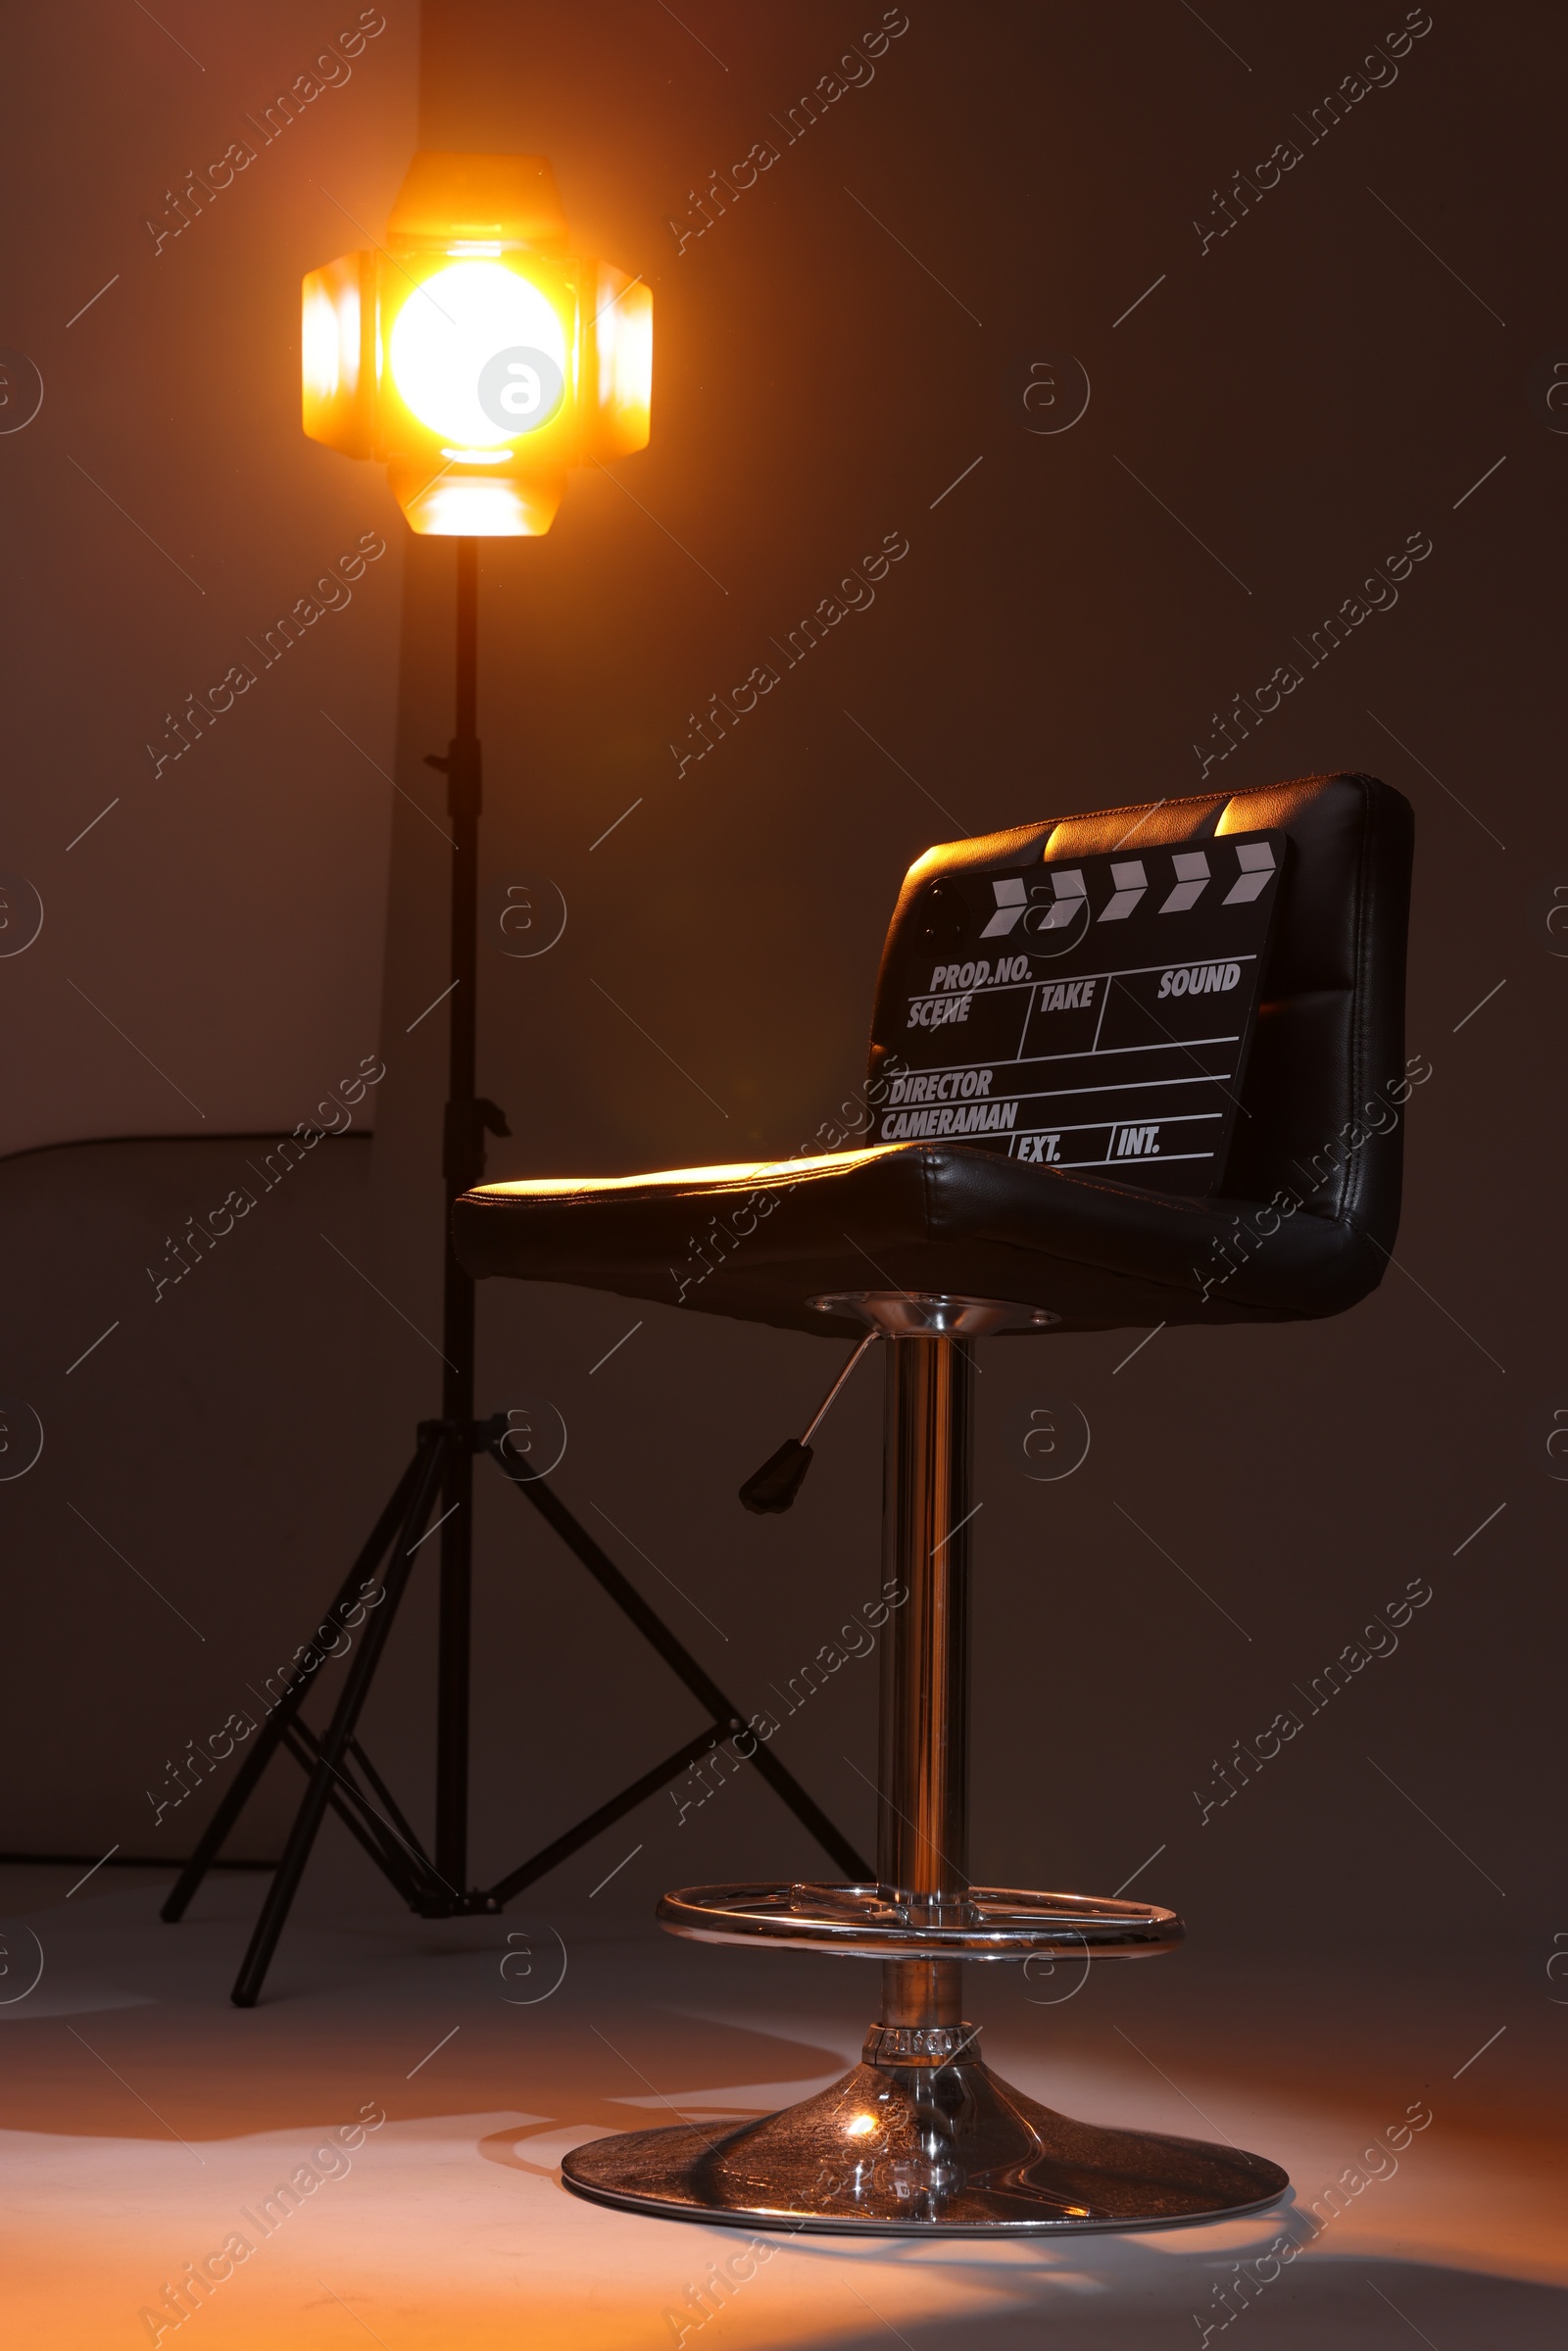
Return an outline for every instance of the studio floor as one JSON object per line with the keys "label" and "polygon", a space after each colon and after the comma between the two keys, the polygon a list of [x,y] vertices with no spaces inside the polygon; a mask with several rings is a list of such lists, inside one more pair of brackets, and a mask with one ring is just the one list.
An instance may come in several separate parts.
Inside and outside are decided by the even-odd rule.
{"label": "studio floor", "polygon": [[[744,2118],[819,2088],[857,2057],[875,1984],[863,1964],[687,1946],[662,1935],[633,1902],[451,1924],[411,1921],[349,1856],[321,1855],[259,2008],[238,2013],[225,1996],[263,1887],[254,1873],[217,1875],[177,1930],[158,1922],[166,1876],[105,1868],[68,1898],[76,1871],[29,1865],[0,1872],[8,2340],[83,2351],[160,2341],[320,2351],[656,2346],[879,2345],[1061,2344],[1099,2351],[1241,2340],[1252,2351],[1334,2343],[1373,2351],[1530,2351],[1566,2339],[1568,2273],[1560,2126],[1564,2007],[1489,1955],[1484,1935],[1372,1952],[1354,1942],[1230,1951],[1195,1940],[1171,1959],[1026,1985],[1013,1969],[969,1972],[989,2062],[1035,2097],[1089,2119],[1232,2140],[1286,2164],[1298,2205],[1245,2224],[1006,2245],[773,2236],[752,2275],[706,2324],[693,2293],[738,2246],[733,2231],[612,2213],[564,2191],[556,2167],[578,2140],[662,2120]],[[182,2325],[141,2315],[237,2231],[254,2248]],[[1301,2211],[1348,2170],[1363,2183],[1315,2236]],[[1433,2117],[1396,2159],[1365,2156],[1410,2110]],[[262,2232],[257,2212],[296,2173],[302,2188]],[[1301,2248],[1285,2268],[1260,2258],[1283,2232]],[[328,2149],[325,2134],[361,2126],[352,2153]]]}

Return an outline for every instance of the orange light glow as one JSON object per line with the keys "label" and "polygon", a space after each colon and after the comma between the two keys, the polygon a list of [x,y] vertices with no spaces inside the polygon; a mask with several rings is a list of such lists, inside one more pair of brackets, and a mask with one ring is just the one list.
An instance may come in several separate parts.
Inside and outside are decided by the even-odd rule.
{"label": "orange light glow", "polygon": [[597,348],[599,412],[605,428],[605,455],[627,453],[646,447],[649,439],[652,367],[652,298],[647,286],[626,280],[621,272],[602,264],[598,269],[597,302],[593,322]]}
{"label": "orange light glow", "polygon": [[751,1189],[772,1182],[789,1185],[816,1173],[841,1171],[895,1153],[903,1146],[888,1144],[852,1151],[776,1160],[691,1167],[624,1177],[521,1179],[473,1187],[478,1197],[548,1198],[667,1188],[676,1192]]}
{"label": "orange light glow", "polygon": [[367,367],[366,330],[374,316],[374,280],[372,256],[350,255],[305,276],[302,291],[302,420],[307,435],[354,457],[368,457],[372,451],[370,414],[373,367]]}

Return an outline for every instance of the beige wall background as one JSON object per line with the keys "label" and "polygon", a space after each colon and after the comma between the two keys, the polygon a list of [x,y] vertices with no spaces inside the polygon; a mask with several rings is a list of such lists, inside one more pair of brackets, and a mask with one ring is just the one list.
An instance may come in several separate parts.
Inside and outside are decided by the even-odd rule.
{"label": "beige wall background", "polygon": [[[22,882],[14,936],[41,901],[43,928],[25,952],[0,958],[0,1152],[94,1137],[290,1128],[377,1042],[403,531],[378,471],[345,466],[299,432],[298,282],[303,269],[360,240],[352,220],[384,216],[414,136],[417,44],[412,14],[338,10],[283,0],[168,12],[80,4],[21,12],[7,27],[5,342],[12,349],[10,414],[43,394],[31,422],[0,435],[0,491],[8,545],[5,871]],[[387,551],[352,581],[337,568],[368,534]],[[292,613],[304,626],[297,643],[268,632]]]}

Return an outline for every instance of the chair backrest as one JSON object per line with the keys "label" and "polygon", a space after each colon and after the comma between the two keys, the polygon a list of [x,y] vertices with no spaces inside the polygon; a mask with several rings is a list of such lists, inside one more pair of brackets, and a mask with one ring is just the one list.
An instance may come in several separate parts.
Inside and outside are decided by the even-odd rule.
{"label": "chair backrest", "polygon": [[872,1079],[895,1048],[888,975],[901,932],[925,885],[942,873],[1067,862],[1122,848],[1128,853],[1277,828],[1292,841],[1262,986],[1260,1009],[1221,1190],[1231,1200],[1266,1200],[1285,1189],[1305,1208],[1329,1218],[1350,1218],[1390,1249],[1398,1221],[1403,1119],[1396,1107],[1408,1093],[1403,1031],[1405,951],[1413,838],[1413,811],[1400,794],[1367,775],[1338,773],[1239,792],[1160,801],[1037,823],[930,849],[908,871],[890,926],[873,1017]]}

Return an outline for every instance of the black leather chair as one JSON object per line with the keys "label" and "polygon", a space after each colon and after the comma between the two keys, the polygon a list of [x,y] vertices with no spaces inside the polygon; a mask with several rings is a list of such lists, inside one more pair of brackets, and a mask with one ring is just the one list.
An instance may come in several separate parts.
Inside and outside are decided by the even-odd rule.
{"label": "black leather chair", "polygon": [[[959,2006],[962,1961],[1151,1956],[1180,1939],[1181,1921],[1153,1904],[969,1886],[965,1858],[970,1345],[991,1334],[1312,1318],[1346,1310],[1377,1285],[1396,1236],[1402,1122],[1385,1113],[1404,1093],[1403,978],[1413,819],[1402,797],[1370,777],[1338,775],[1067,817],[933,849],[909,870],[889,931],[873,1018],[868,1147],[781,1163],[487,1185],[456,1203],[455,1245],[469,1272],[573,1284],[822,1335],[881,1337],[886,1363],[885,1576],[906,1593],[883,1644],[878,1883],[864,1886],[747,1885],[683,1888],[659,1905],[665,1926],[694,1938],[831,1950],[883,1962],[883,2006],[859,2066],[818,2097],[724,2133],[685,2126],[602,2139],[573,2151],[563,2170],[579,2193],[648,2212],[820,2229],[989,2235],[1158,2225],[1262,2208],[1289,2185],[1278,2166],[1227,2146],[1088,2127],[1042,2108],[989,2072]],[[942,1090],[911,1087],[900,1056],[918,1021],[989,1019],[999,968],[1021,1004],[1052,1002],[1053,957],[1172,878],[1148,906],[1162,917],[1195,902],[1248,904],[1272,886],[1250,1055],[1224,1036],[1172,1041],[1189,1127],[1231,1128],[1226,1154],[1121,1163],[1162,1128],[1110,1124],[1101,1164],[1049,1164],[1039,1118],[964,1142],[988,1113],[962,1107],[910,1114],[896,1105]],[[982,962],[971,944],[978,898],[992,890],[997,952]],[[1144,1023],[1172,1019],[1169,971],[1143,990]],[[1191,988],[1230,986],[1241,964],[1188,962]],[[1087,1050],[1062,1055],[1059,1076],[1109,1083]],[[1097,909],[1083,877],[1119,853]],[[950,949],[969,955],[911,983],[910,971]],[[1143,925],[1179,965],[1181,929]]]}

